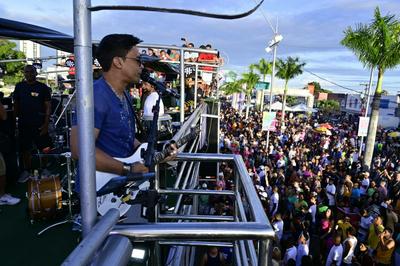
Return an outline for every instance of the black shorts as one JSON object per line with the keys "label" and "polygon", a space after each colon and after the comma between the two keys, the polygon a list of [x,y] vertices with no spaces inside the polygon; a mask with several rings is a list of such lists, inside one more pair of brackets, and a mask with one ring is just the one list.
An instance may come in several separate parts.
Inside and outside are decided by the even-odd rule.
{"label": "black shorts", "polygon": [[34,149],[35,148],[39,149],[41,152],[44,148],[51,147],[52,147],[52,143],[51,138],[50,138],[48,133],[44,135],[40,136],[40,132],[39,127],[41,126],[20,125],[18,134],[19,144],[20,151],[30,151]]}

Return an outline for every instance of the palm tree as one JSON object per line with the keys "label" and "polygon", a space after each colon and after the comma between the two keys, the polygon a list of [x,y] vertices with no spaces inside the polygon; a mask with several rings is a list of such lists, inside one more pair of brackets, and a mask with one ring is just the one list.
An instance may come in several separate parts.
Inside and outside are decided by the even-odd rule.
{"label": "palm tree", "polygon": [[277,67],[277,71],[276,76],[281,79],[285,80],[285,84],[284,91],[282,107],[281,126],[283,129],[285,125],[284,123],[286,101],[288,89],[288,84],[289,80],[303,73],[303,68],[306,64],[302,62],[301,63],[298,57],[294,58],[293,58],[289,56],[286,60],[286,61],[281,60],[283,59],[278,59],[276,66]]}
{"label": "palm tree", "polygon": [[241,78],[240,82],[245,85],[245,92],[247,100],[246,113],[246,119],[248,118],[249,108],[249,107],[251,103],[251,96],[252,92],[260,77],[255,73],[252,70],[251,65],[250,68],[250,72],[242,74],[242,80]]}
{"label": "palm tree", "polygon": [[266,80],[266,76],[270,74],[271,74],[272,70],[272,66],[271,62],[266,61],[263,57],[262,59],[260,59],[259,63],[254,66],[257,71],[262,75],[264,83]]}
{"label": "palm tree", "polygon": [[242,81],[240,80],[235,80],[231,82],[228,82],[222,85],[220,89],[226,94],[224,95],[231,95],[235,93],[241,93],[243,92]]}
{"label": "palm tree", "polygon": [[372,104],[371,115],[369,123],[365,154],[363,164],[369,168],[371,164],[373,153],[379,116],[379,109],[382,92],[382,87],[383,77],[385,70],[393,68],[400,64],[400,22],[396,20],[394,15],[381,16],[379,8],[377,7],[374,14],[374,18],[371,24],[358,24],[354,30],[350,27],[344,31],[345,36],[341,44],[353,51],[360,61],[368,68],[376,68],[378,71],[378,79]]}
{"label": "palm tree", "polygon": [[[263,78],[263,81],[266,82],[266,76],[272,73],[272,64],[264,59],[263,57],[262,59],[260,59],[259,63],[254,66],[258,71]],[[261,97],[262,100],[261,101],[260,109],[262,110],[263,109],[264,99],[264,90],[262,90]]]}

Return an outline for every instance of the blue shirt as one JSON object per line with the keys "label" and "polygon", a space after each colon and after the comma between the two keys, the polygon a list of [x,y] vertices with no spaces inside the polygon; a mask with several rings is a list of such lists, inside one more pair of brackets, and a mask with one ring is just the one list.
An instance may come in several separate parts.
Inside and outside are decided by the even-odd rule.
{"label": "blue shirt", "polygon": [[94,82],[94,127],[100,130],[98,137],[95,143],[96,147],[113,157],[128,157],[133,154],[134,150],[135,130],[135,122],[132,108],[130,106],[130,100],[127,94],[124,95],[124,101],[121,101],[113,91],[112,89],[102,77]]}

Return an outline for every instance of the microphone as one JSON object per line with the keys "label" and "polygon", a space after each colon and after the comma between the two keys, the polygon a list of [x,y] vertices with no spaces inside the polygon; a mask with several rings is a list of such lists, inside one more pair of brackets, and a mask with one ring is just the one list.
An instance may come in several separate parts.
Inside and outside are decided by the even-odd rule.
{"label": "microphone", "polygon": [[147,69],[143,69],[141,75],[142,82],[143,81],[147,82],[154,86],[156,90],[162,94],[166,93],[169,94],[169,95],[179,99],[180,97],[179,93],[178,93],[171,89],[166,87],[163,83],[158,81],[151,77],[149,72]]}

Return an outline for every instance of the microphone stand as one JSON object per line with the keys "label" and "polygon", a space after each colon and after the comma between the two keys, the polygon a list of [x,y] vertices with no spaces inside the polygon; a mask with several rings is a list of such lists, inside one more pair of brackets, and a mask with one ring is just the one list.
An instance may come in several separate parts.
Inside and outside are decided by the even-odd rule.
{"label": "microphone stand", "polygon": [[[150,129],[148,133],[148,145],[144,155],[144,165],[149,168],[150,173],[155,171],[154,158],[157,133],[160,103],[162,93],[161,91],[157,91],[159,97],[158,98],[155,105],[154,105],[152,110],[153,112],[153,118]],[[145,193],[146,199],[142,200],[143,205],[146,209],[146,216],[149,222],[155,222],[156,213],[156,209],[155,207],[158,202],[159,196],[157,192],[154,188],[155,183],[154,179],[150,179],[150,189]]]}

